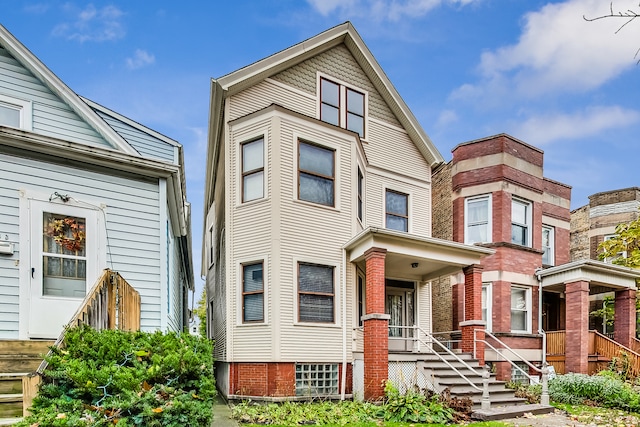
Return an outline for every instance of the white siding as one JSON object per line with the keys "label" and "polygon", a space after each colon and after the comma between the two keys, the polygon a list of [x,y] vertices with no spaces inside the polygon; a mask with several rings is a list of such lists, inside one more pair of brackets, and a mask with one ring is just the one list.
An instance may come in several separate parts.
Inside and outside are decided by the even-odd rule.
{"label": "white siding", "polygon": [[258,110],[268,107],[272,104],[276,104],[312,117],[316,116],[316,100],[303,95],[292,89],[287,91],[287,86],[283,84],[279,85],[267,80],[259,83],[235,95],[228,100],[229,106],[229,121],[244,116]]}
{"label": "white siding", "polygon": [[0,224],[3,234],[8,234],[10,241],[14,242],[17,252],[11,257],[0,256],[0,301],[4,304],[0,321],[0,338],[17,338],[18,324],[19,267],[17,261],[29,262],[29,249],[19,247],[19,189],[46,194],[58,193],[67,194],[75,199],[96,201],[106,206],[106,229],[107,245],[105,258],[107,264],[98,268],[109,267],[117,271],[142,294],[141,326],[145,331],[160,328],[160,253],[160,229],[158,205],[158,182],[140,181],[49,163],[0,154],[3,170],[0,182]]}
{"label": "white siding", "polygon": [[101,111],[96,111],[107,123],[137,151],[144,157],[158,159],[173,163],[176,163],[176,157],[175,155],[176,147],[137,129],[112,117]]}
{"label": "white siding", "polygon": [[167,272],[168,282],[166,290],[168,294],[167,297],[168,305],[166,309],[168,316],[168,326],[170,330],[178,331],[182,331],[184,327],[182,315],[184,309],[181,289],[183,285],[181,278],[180,269],[181,264],[180,259],[179,241],[173,236],[173,232],[169,221],[165,225],[167,244]]}
{"label": "white siding", "polygon": [[368,160],[371,165],[395,173],[400,174],[420,180],[431,181],[430,167],[409,137],[404,131],[398,128],[387,126],[371,121],[370,123],[367,141],[363,146]]}
{"label": "white siding", "polygon": [[430,184],[424,183],[419,183],[401,176],[394,176],[384,175],[369,171],[367,172],[366,181],[367,190],[366,197],[366,218],[367,226],[385,228],[385,189],[389,189],[405,193],[409,195],[409,233],[427,236],[431,236],[431,207]]}
{"label": "white siding", "polygon": [[86,143],[91,145],[110,146],[101,136],[82,119],[67,105],[63,102],[29,71],[18,62],[4,49],[0,47],[0,93],[16,98],[33,102],[33,131],[37,133],[81,143]]}

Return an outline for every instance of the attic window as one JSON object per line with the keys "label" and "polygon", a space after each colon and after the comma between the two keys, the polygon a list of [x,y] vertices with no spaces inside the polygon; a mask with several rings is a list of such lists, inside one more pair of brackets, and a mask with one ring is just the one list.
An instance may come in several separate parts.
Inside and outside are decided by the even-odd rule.
{"label": "attic window", "polygon": [[31,102],[17,99],[4,95],[0,94],[0,126],[4,126],[28,130],[32,130],[32,111]]}
{"label": "attic window", "polygon": [[342,127],[357,133],[363,138],[365,134],[365,112],[366,98],[364,93],[354,89],[322,77],[320,77],[320,119],[325,122]]}

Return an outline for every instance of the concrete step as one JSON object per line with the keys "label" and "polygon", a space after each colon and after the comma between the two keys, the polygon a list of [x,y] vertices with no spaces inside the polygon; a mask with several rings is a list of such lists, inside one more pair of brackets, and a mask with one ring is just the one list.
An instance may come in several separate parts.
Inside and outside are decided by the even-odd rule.
{"label": "concrete step", "polygon": [[538,415],[543,414],[554,413],[555,407],[537,404],[523,404],[515,406],[509,405],[492,407],[488,410],[474,410],[471,416],[472,419],[487,421],[499,420],[520,417],[526,414]]}
{"label": "concrete step", "polygon": [[49,351],[49,347],[53,345],[55,341],[49,340],[0,340],[0,354],[5,355],[9,355],[13,354],[18,355],[25,355],[38,356],[46,354]]}
{"label": "concrete step", "polygon": [[22,377],[26,375],[26,373],[0,373],[0,394],[9,394],[22,393]]}
{"label": "concrete step", "polygon": [[0,426],[11,426],[18,423],[18,422],[22,421],[22,417],[19,418],[15,417],[13,418],[0,418]]}
{"label": "concrete step", "polygon": [[6,354],[0,354],[0,372],[9,373],[13,373],[34,372],[39,366],[43,359],[43,356],[37,355]]}

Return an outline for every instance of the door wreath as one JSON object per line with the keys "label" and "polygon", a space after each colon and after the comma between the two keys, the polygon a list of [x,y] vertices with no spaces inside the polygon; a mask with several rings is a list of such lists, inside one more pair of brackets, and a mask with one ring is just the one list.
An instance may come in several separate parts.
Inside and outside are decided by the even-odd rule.
{"label": "door wreath", "polygon": [[55,217],[51,217],[46,226],[45,231],[46,235],[53,238],[58,245],[72,252],[80,251],[83,249],[86,237],[84,228],[84,224],[79,224],[75,217],[67,217],[60,219],[56,219]]}

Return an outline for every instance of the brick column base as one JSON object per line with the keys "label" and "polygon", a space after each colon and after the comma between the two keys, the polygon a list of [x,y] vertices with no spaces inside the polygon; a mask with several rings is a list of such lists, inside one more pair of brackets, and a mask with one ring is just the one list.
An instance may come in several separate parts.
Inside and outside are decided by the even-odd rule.
{"label": "brick column base", "polygon": [[626,347],[630,347],[636,332],[636,290],[630,289],[615,292],[615,306],[614,329],[614,337],[616,341]]}
{"label": "brick column base", "polygon": [[473,320],[469,321],[461,322],[460,325],[462,336],[461,348],[463,353],[468,353],[472,354],[474,358],[478,360],[482,367],[484,364],[484,354],[485,346],[484,342],[477,342],[476,339],[481,341],[485,339],[485,335],[484,331],[485,325],[484,321],[480,320]]}
{"label": "brick column base", "polygon": [[364,332],[364,399],[367,401],[378,401],[384,399],[384,384],[388,377],[388,326],[390,316],[385,314],[370,314],[363,316]]}

